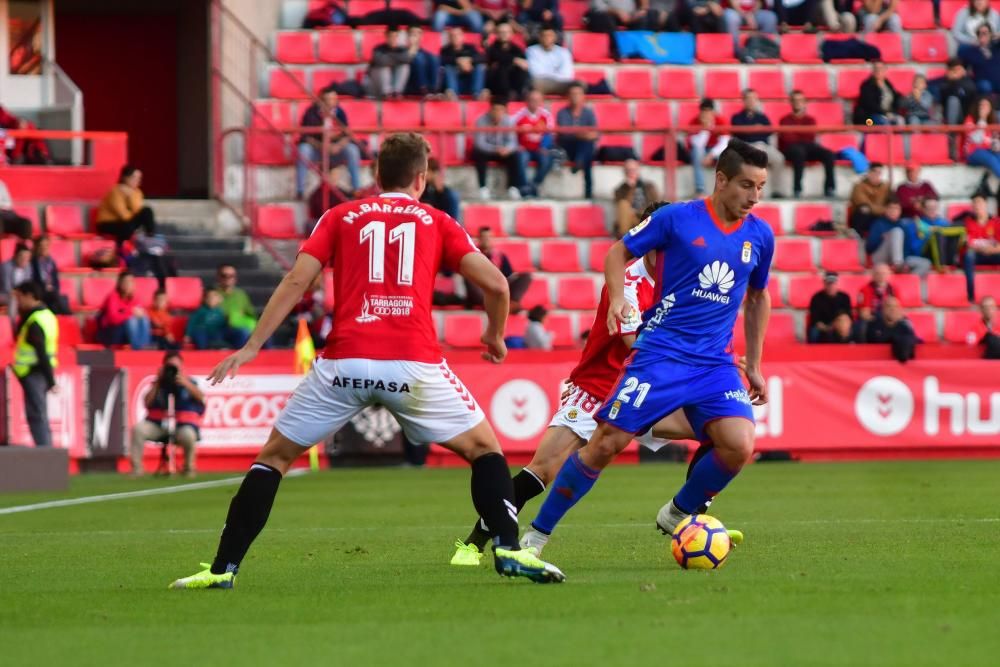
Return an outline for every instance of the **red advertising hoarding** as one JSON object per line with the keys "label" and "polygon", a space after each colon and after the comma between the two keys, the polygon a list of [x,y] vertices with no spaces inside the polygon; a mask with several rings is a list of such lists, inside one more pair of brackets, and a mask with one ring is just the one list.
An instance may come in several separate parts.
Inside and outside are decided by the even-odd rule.
{"label": "red advertising hoarding", "polygon": [[[84,430],[85,418],[85,385],[84,380],[86,368],[72,365],[61,364],[56,368],[55,377],[58,390],[47,395],[47,408],[53,446],[68,449],[71,458],[85,458],[89,456]],[[34,443],[25,417],[24,398],[20,384],[9,367],[6,371],[7,377],[7,402],[8,438],[11,443],[25,445]]]}

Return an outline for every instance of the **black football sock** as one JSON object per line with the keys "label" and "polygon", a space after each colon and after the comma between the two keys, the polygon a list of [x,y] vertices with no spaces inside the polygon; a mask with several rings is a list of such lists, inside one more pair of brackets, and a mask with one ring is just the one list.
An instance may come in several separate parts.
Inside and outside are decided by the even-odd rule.
{"label": "black football sock", "polygon": [[220,574],[230,571],[236,572],[251,544],[261,531],[266,523],[274,501],[282,476],[280,472],[274,468],[262,463],[254,463],[246,475],[239,489],[231,502],[217,553],[211,567],[211,573]]}
{"label": "black football sock", "polygon": [[[537,476],[527,468],[523,468],[512,480],[514,499],[514,504],[519,514],[528,501],[544,492],[545,486]],[[490,539],[490,534],[483,526],[483,521],[479,518],[465,542],[465,544],[474,544],[481,552]]]}
{"label": "black football sock", "polygon": [[[706,442],[701,444],[694,454],[687,470],[686,479],[690,478],[693,470],[699,461],[713,449],[714,445],[712,442]],[[693,514],[704,514],[707,510],[712,501],[707,502],[696,508]]]}
{"label": "black football sock", "polygon": [[472,461],[471,489],[473,504],[488,529],[489,536],[496,538],[497,546],[518,549],[518,536],[517,511],[513,501],[513,486],[505,457],[499,453],[489,453]]}

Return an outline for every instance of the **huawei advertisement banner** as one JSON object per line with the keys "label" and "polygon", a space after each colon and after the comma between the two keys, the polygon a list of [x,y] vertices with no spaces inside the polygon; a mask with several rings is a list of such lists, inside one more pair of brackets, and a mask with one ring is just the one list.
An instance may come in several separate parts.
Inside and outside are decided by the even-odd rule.
{"label": "huawei advertisement banner", "polygon": [[[85,393],[86,389],[84,379],[88,368],[63,364],[57,367],[55,374],[57,390],[47,393],[47,409],[53,445],[68,450],[71,458],[85,458],[89,456],[84,430]],[[8,439],[11,443],[25,445],[33,443],[26,419],[23,394],[20,383],[9,367],[6,372],[7,378],[7,401]]]}

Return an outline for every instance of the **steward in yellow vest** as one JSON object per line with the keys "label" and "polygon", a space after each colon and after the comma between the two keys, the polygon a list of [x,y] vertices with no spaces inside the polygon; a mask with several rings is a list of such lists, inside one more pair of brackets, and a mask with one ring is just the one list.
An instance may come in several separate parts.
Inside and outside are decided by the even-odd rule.
{"label": "steward in yellow vest", "polygon": [[47,392],[55,389],[54,369],[57,365],[58,333],[58,322],[54,314],[42,303],[43,289],[37,282],[28,281],[15,286],[14,293],[19,313],[19,322],[15,345],[12,369],[22,386],[27,421],[36,447],[51,446],[52,442],[47,413],[46,396]]}

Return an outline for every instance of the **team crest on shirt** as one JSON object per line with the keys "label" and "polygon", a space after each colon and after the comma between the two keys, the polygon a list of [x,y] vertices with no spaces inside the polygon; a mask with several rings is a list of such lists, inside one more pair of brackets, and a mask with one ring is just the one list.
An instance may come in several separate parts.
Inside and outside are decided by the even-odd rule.
{"label": "team crest on shirt", "polygon": [[609,418],[614,419],[618,416],[621,406],[621,401],[617,400],[613,402],[613,403],[609,412]]}
{"label": "team crest on shirt", "polygon": [[743,263],[750,263],[752,256],[752,245],[749,240],[744,242],[742,248],[741,259]]}
{"label": "team crest on shirt", "polygon": [[571,421],[575,421],[578,417],[579,413],[577,408],[571,408],[567,413],[567,419]]}

